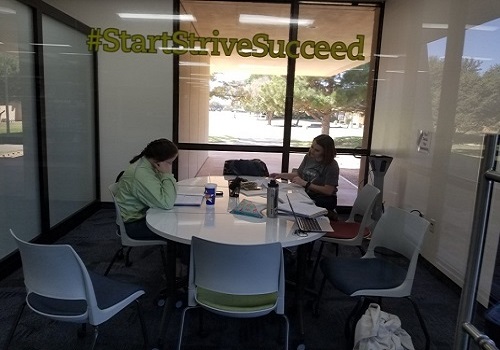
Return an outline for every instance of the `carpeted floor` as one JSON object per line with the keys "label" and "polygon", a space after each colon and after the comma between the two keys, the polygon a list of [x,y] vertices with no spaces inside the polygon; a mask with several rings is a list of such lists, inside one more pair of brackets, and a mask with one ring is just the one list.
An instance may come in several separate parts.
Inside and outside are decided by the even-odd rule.
{"label": "carpeted floor", "polygon": [[[198,310],[193,310],[188,313],[187,327],[183,341],[183,349],[283,349],[282,334],[283,319],[273,314],[257,319],[229,319],[203,312],[204,334],[198,332]],[[459,298],[458,290],[427,266],[425,260],[419,264],[413,291],[414,299],[420,307],[431,336],[431,349],[436,350],[452,349]],[[146,291],[142,305],[152,349],[158,344],[159,325],[163,308],[157,306],[157,296],[164,285],[159,248],[133,248],[131,255],[133,266],[125,267],[122,261],[118,261],[110,272],[109,277],[142,285]],[[345,297],[327,284],[320,307],[319,318],[312,314],[312,297],[308,295],[305,301],[305,347],[312,350],[335,349],[345,349],[344,323],[355,302],[354,298]],[[89,268],[103,274],[113,255],[119,247],[119,240],[115,234],[114,210],[102,209],[59,241],[71,244]],[[87,337],[77,338],[78,326],[48,320],[25,309],[9,349],[23,350],[48,349],[88,349],[91,342],[91,327],[87,327]],[[102,325],[96,349],[116,350],[142,349],[142,337],[135,307],[127,309]],[[4,347],[6,338],[25,295],[22,271],[19,270],[0,282],[0,347]],[[403,328],[412,336],[415,349],[424,349],[424,338],[410,303],[403,299],[383,300],[382,310],[398,315],[401,319]],[[290,285],[287,289],[287,314],[290,320],[290,349],[295,349],[301,343],[297,328],[296,316],[292,307],[294,294],[294,288]],[[172,349],[177,345],[181,308],[174,311],[174,315],[164,336],[164,348]],[[357,248],[341,247],[340,254],[359,256]],[[315,285],[319,286],[322,275],[319,271]],[[334,254],[333,250],[327,250],[327,254]]]}

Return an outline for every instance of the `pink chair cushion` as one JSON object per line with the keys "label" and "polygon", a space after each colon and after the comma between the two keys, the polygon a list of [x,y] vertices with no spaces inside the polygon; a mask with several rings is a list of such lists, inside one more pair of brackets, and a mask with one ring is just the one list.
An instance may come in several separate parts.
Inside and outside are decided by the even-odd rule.
{"label": "pink chair cushion", "polygon": [[[324,235],[325,238],[350,239],[355,238],[359,230],[360,223],[354,222],[331,221],[331,225],[335,232],[329,232]],[[369,228],[365,228],[364,237],[370,236],[371,232]]]}

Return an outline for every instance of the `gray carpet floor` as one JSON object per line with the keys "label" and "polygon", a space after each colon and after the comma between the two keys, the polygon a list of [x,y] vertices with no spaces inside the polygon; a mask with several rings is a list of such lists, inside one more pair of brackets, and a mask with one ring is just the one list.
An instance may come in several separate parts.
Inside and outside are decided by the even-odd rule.
{"label": "gray carpet floor", "polygon": [[[199,311],[189,311],[183,349],[283,349],[282,334],[283,319],[273,314],[257,319],[230,319],[203,312],[204,333],[200,334],[198,330]],[[427,267],[427,262],[419,263],[413,290],[413,298],[419,305],[431,336],[431,349],[439,350],[452,349],[458,307],[460,296],[456,288],[439,274]],[[159,248],[133,248],[131,255],[133,266],[125,267],[123,261],[117,261],[108,277],[142,285],[146,292],[141,304],[147,325],[151,349],[156,346],[160,331],[159,326],[163,308],[157,305],[158,296],[165,284]],[[346,345],[343,331],[345,322],[356,300],[340,293],[327,284],[320,306],[319,316],[314,316],[311,308],[313,297],[308,295],[305,301],[305,348],[313,350],[345,349]],[[114,210],[102,209],[64,237],[58,242],[72,245],[90,270],[103,274],[113,255],[120,246],[119,240],[115,233]],[[87,337],[77,338],[78,325],[48,320],[25,309],[9,349],[23,350],[48,349],[88,349],[92,338],[92,327],[87,327]],[[96,349],[142,349],[142,340],[140,325],[135,308],[127,308],[100,327],[100,333]],[[0,347],[4,347],[5,341],[25,296],[22,270],[20,269],[0,282]],[[410,303],[403,299],[383,299],[382,310],[399,316],[403,327],[411,336],[416,349],[424,349],[424,337]],[[286,292],[287,300],[287,314],[290,320],[290,349],[295,349],[302,341],[297,328],[297,317],[293,307],[294,287],[289,285]],[[163,349],[176,348],[182,307],[174,310],[168,328],[162,336],[164,340]],[[357,248],[341,247],[340,255],[360,256]],[[319,286],[323,274],[319,270],[314,286]],[[326,254],[333,255],[335,250],[326,249]],[[183,301],[184,296],[180,291],[178,298]],[[309,273],[312,269],[312,264],[308,268]],[[290,266],[293,272],[293,261]]]}

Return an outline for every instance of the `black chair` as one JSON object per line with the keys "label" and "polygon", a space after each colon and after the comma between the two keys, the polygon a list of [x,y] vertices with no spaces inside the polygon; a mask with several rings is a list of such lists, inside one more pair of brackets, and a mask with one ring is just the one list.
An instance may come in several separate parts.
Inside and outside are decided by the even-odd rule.
{"label": "black chair", "polygon": [[226,160],[224,164],[223,175],[229,175],[244,176],[242,175],[251,176],[258,176],[265,177],[269,176],[269,172],[267,166],[262,160],[258,159],[232,159],[230,160]]}

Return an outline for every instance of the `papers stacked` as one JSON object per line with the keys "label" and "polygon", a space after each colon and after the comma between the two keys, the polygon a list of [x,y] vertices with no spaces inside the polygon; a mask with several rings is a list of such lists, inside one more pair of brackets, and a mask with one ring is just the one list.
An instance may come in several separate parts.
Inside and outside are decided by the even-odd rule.
{"label": "papers stacked", "polygon": [[[296,215],[306,217],[313,218],[325,215],[329,214],[328,213],[327,209],[317,206],[313,204],[294,201],[292,204]],[[288,202],[286,203],[280,203],[278,206],[278,212],[284,213],[288,214],[293,215],[292,211]]]}
{"label": "papers stacked", "polygon": [[290,200],[294,203],[299,202],[301,203],[314,204],[314,201],[304,192],[294,192],[288,193],[288,191],[280,191],[279,194],[279,202],[282,203],[287,203],[287,195]]}

